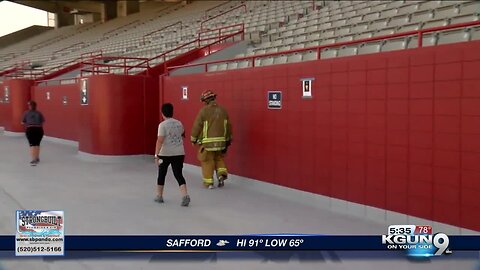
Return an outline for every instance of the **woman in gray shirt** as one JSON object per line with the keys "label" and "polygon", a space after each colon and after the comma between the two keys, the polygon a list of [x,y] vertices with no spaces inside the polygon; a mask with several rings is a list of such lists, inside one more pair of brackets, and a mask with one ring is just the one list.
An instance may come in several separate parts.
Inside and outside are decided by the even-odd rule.
{"label": "woman in gray shirt", "polygon": [[173,173],[179,185],[180,190],[182,194],[182,206],[188,206],[190,202],[190,197],[187,192],[187,188],[185,179],[183,175],[183,166],[185,155],[183,142],[184,134],[184,128],[181,122],[173,118],[173,104],[167,103],[162,105],[161,111],[164,120],[159,124],[158,131],[158,136],[154,156],[155,162],[159,169],[157,181],[157,196],[154,200],[159,203],[163,203],[163,193],[165,180],[168,168],[171,164]]}
{"label": "woman in gray shirt", "polygon": [[44,135],[43,124],[45,120],[42,113],[37,110],[37,103],[33,101],[29,101],[28,104],[29,110],[24,113],[22,123],[26,128],[25,132],[30,146],[32,161],[29,163],[33,166],[36,166],[40,161],[39,157],[40,153],[40,144],[42,139]]}

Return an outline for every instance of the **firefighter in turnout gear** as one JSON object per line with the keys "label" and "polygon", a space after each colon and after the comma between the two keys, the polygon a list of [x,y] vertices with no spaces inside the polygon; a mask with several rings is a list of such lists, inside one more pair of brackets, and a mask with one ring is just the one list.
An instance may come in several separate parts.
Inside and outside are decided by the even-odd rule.
{"label": "firefighter in turnout gear", "polygon": [[213,177],[215,170],[218,178],[218,187],[223,187],[228,175],[227,169],[224,160],[224,156],[232,140],[232,131],[227,111],[216,103],[216,94],[209,90],[203,92],[200,99],[205,105],[199,112],[192,127],[191,138],[191,143],[200,145],[197,156],[201,163],[204,186],[212,190],[214,187],[214,182]]}

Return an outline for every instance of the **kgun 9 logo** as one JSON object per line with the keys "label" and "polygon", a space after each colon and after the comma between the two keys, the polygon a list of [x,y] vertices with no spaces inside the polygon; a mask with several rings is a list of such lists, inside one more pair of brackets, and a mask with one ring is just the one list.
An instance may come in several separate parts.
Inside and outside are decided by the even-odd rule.
{"label": "kgun 9 logo", "polygon": [[405,234],[396,234],[382,235],[382,244],[388,245],[387,247],[388,249],[403,250],[409,250],[409,255],[416,256],[439,256],[445,254],[451,254],[452,252],[448,249],[449,243],[449,238],[446,234],[442,233],[435,233],[437,234],[421,235],[415,234],[411,235]]}

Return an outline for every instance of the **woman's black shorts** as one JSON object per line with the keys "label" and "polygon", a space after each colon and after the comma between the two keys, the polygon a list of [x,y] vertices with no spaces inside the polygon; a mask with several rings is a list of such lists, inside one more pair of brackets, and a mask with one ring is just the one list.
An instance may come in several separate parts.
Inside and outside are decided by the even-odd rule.
{"label": "woman's black shorts", "polygon": [[44,131],[42,127],[27,127],[26,132],[26,136],[28,140],[30,146],[40,146],[41,141],[44,135]]}

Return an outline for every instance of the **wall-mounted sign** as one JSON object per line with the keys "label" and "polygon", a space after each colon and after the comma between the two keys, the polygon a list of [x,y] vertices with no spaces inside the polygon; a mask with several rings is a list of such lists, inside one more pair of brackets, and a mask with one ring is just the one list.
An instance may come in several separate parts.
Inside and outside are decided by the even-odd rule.
{"label": "wall-mounted sign", "polygon": [[88,79],[81,79],[80,82],[80,89],[81,94],[80,99],[81,105],[88,105],[89,101],[88,85],[87,80]]}
{"label": "wall-mounted sign", "polygon": [[312,98],[312,83],[314,79],[315,78],[303,78],[302,80],[301,78],[302,84],[302,97],[305,98]]}
{"label": "wall-mounted sign", "polygon": [[50,100],[51,96],[50,97],[50,92],[46,92],[46,99],[49,100]]}
{"label": "wall-mounted sign", "polygon": [[268,109],[281,109],[282,107],[282,92],[280,91],[269,91],[268,94]]}
{"label": "wall-mounted sign", "polygon": [[10,103],[10,93],[9,86],[5,86],[4,89],[4,98],[3,96],[4,103]]}
{"label": "wall-mounted sign", "polygon": [[68,103],[68,101],[67,96],[63,96],[62,101],[63,105],[67,105]]}
{"label": "wall-mounted sign", "polygon": [[188,100],[188,87],[186,86],[182,86],[182,99],[184,100]]}

